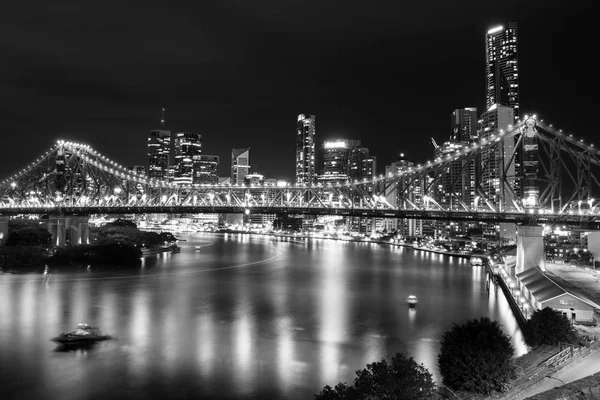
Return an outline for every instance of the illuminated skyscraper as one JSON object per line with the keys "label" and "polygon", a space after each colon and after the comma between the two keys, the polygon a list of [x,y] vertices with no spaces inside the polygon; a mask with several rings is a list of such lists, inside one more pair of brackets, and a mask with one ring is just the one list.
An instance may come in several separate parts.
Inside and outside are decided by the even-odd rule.
{"label": "illuminated skyscraper", "polygon": [[[473,208],[475,196],[475,170],[476,164],[474,160],[458,160],[452,162],[443,176],[443,187],[440,194],[444,197],[437,199],[453,209]],[[439,154],[434,155],[437,157],[446,157],[477,142],[478,138],[478,131],[477,108],[464,108],[454,110],[451,116],[451,131],[450,140],[442,145],[438,150]]]}
{"label": "illuminated skyscraper", "polygon": [[296,183],[303,185],[311,185],[316,183],[317,176],[315,154],[315,115],[299,114],[297,120],[296,156]]}
{"label": "illuminated skyscraper", "polygon": [[477,124],[478,121],[476,108],[465,108],[461,109],[456,109],[451,116],[451,125],[452,133],[450,139],[451,142],[457,143],[470,144],[476,142],[478,139]]}
{"label": "illuminated skyscraper", "polygon": [[355,147],[360,145],[360,140],[344,139],[324,141],[321,149],[322,169],[318,179],[320,183],[342,183],[346,181],[350,178],[350,158],[351,150]]}
{"label": "illuminated skyscraper", "polygon": [[358,145],[350,149],[348,164],[349,162],[349,175],[350,179],[355,180],[370,179],[374,178],[376,170],[376,157],[370,154],[369,149]]}
{"label": "illuminated skyscraper", "polygon": [[[506,138],[502,139],[502,145],[481,150],[481,166],[483,166],[480,179],[482,188],[486,197],[498,204],[501,204],[501,208],[513,209],[516,199],[519,194],[519,167],[518,163],[510,161],[517,158],[513,155],[517,151],[514,138]],[[512,108],[500,105],[493,105],[489,110],[483,113],[479,122],[479,135],[481,140],[490,139],[492,134],[496,134],[501,130],[508,131],[510,126],[514,123],[514,111]],[[501,180],[503,170],[505,174],[507,182],[511,189],[507,189]]]}
{"label": "illuminated skyscraper", "polygon": [[250,173],[250,164],[249,162],[250,148],[242,148],[240,149],[232,149],[231,170],[231,184],[244,184],[244,177]]}
{"label": "illuminated skyscraper", "polygon": [[195,171],[199,168],[200,158],[202,151],[202,138],[200,134],[189,132],[180,132],[175,134],[174,148],[173,181],[179,184],[192,184],[195,176]]}
{"label": "illuminated skyscraper", "polygon": [[203,184],[219,184],[219,156],[213,155],[200,155],[200,160],[195,170],[194,183]]}
{"label": "illuminated skyscraper", "polygon": [[486,35],[486,87],[487,91],[486,98],[486,110],[495,104],[499,104],[513,108],[515,117],[519,117],[519,95],[517,49],[517,22],[509,22],[508,27],[500,26],[495,27],[489,30]]}
{"label": "illuminated skyscraper", "polygon": [[171,137],[171,130],[158,129],[150,131],[150,134],[148,138],[148,177],[161,180],[167,180],[170,161]]}

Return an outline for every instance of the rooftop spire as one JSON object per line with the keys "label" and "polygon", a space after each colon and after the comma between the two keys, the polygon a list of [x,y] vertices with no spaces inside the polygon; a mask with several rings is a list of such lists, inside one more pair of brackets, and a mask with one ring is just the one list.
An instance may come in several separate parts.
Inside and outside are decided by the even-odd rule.
{"label": "rooftop spire", "polygon": [[160,119],[161,127],[163,127],[164,129],[165,123],[165,108],[162,108],[161,113],[161,121]]}

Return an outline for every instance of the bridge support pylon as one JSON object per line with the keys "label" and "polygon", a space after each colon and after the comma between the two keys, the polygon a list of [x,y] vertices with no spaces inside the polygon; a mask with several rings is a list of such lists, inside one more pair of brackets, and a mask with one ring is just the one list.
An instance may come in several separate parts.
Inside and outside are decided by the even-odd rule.
{"label": "bridge support pylon", "polygon": [[8,227],[9,217],[7,216],[0,216],[0,246],[4,244],[7,239],[9,232]]}
{"label": "bridge support pylon", "polygon": [[52,242],[54,246],[65,246],[67,238],[66,232],[69,231],[70,237],[70,244],[74,245],[87,244],[89,243],[89,216],[49,216],[48,229],[52,236]]}
{"label": "bridge support pylon", "polygon": [[545,255],[543,239],[543,227],[538,225],[519,225],[517,228],[517,256],[515,269],[515,273],[517,274],[531,268],[539,267],[542,271],[546,271],[545,264]]}

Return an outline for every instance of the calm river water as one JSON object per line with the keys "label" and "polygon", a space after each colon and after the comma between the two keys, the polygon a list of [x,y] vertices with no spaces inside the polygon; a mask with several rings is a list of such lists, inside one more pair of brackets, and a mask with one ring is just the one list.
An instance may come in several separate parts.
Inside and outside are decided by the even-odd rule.
{"label": "calm river water", "polygon": [[[233,234],[182,234],[181,253],[153,255],[145,259],[141,269],[102,271],[97,267],[87,271],[52,272],[46,284],[40,274],[0,274],[0,399],[146,399],[151,398],[280,399],[311,399],[325,385],[354,379],[354,371],[376,360],[402,352],[422,363],[439,379],[436,359],[442,334],[456,323],[483,316],[498,320],[512,337],[517,356],[527,352],[519,327],[501,291],[494,288],[487,294],[484,268],[470,266],[467,261],[405,248],[377,244],[316,240],[287,239]],[[81,322],[93,324],[117,339],[100,343],[90,350],[58,351],[49,339]],[[412,293],[420,299],[416,309],[409,309],[404,300]]]}

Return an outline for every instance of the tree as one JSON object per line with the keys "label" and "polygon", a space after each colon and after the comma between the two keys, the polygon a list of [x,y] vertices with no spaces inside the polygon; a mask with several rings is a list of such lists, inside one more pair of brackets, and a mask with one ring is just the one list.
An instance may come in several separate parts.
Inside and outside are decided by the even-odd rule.
{"label": "tree", "polygon": [[532,315],[530,320],[526,322],[525,333],[525,339],[527,344],[532,347],[536,347],[543,344],[556,345],[558,342],[577,343],[577,336],[573,327],[569,320],[560,312],[548,307],[536,311]]}
{"label": "tree", "polygon": [[398,352],[389,362],[385,359],[368,365],[365,369],[356,371],[356,376],[353,386],[349,386],[345,383],[340,383],[333,389],[327,385],[315,398],[319,400],[330,400],[345,399],[349,400],[370,399],[411,400],[430,399],[434,396],[435,388],[431,373],[422,365],[417,364],[413,358],[408,358]]}
{"label": "tree", "polygon": [[5,244],[8,246],[38,246],[49,247],[53,236],[43,227],[38,225],[39,226],[30,226],[15,230],[9,233]]}
{"label": "tree", "polygon": [[503,391],[507,382],[516,376],[512,360],[514,350],[510,341],[510,337],[503,332],[499,323],[486,317],[478,319],[471,320],[463,325],[456,325],[444,333],[438,358],[438,363],[443,380],[443,384],[454,390],[463,390],[476,393],[488,394],[495,390]]}

